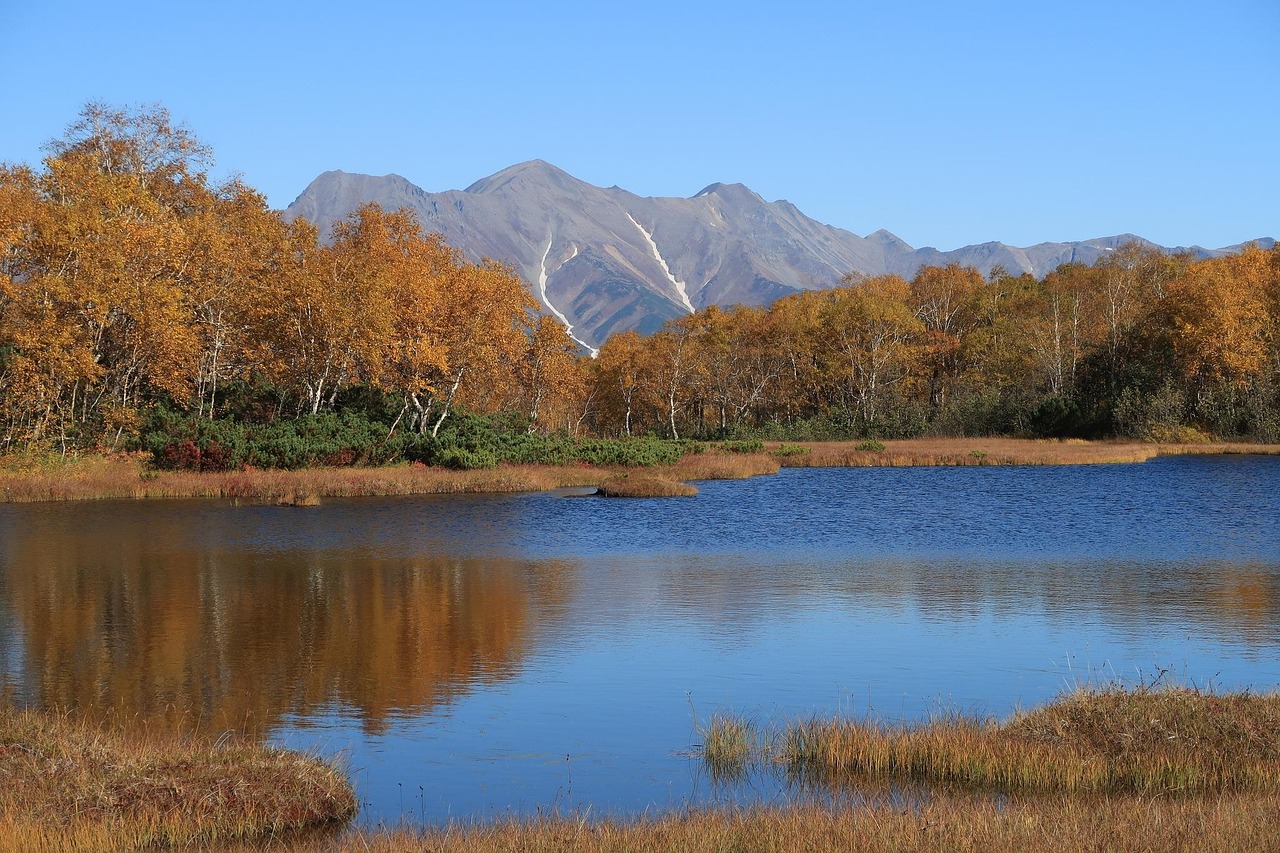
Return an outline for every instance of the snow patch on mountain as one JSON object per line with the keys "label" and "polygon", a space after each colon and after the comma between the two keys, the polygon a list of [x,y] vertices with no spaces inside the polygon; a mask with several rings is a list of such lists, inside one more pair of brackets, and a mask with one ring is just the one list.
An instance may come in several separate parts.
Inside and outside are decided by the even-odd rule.
{"label": "snow patch on mountain", "polygon": [[633,217],[627,212],[627,217],[636,227],[640,231],[649,247],[653,256],[674,288],[683,306],[692,314],[696,311],[689,297],[686,285],[674,276],[665,260],[662,256],[651,234]]}
{"label": "snow patch on mountain", "polygon": [[[571,339],[587,350],[593,359],[598,356],[598,349],[589,345],[574,334],[574,326],[560,310],[550,301],[547,290],[548,273],[546,263],[554,240],[553,236],[549,236],[547,245],[540,260],[540,270],[538,280],[539,295],[542,302],[560,321],[566,328],[567,333]],[[578,249],[575,245],[571,256],[562,263],[561,267],[578,254]]]}

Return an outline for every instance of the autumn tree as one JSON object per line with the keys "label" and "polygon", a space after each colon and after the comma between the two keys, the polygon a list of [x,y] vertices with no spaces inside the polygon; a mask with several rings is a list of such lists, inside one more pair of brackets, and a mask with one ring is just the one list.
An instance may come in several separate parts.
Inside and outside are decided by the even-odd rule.
{"label": "autumn tree", "polygon": [[1253,247],[1237,255],[1195,263],[1168,285],[1169,318],[1173,348],[1191,400],[1209,417],[1218,431],[1233,432],[1240,428],[1238,405],[1268,368],[1268,334],[1270,323],[1266,301],[1271,269],[1267,254]]}
{"label": "autumn tree", "polygon": [[886,395],[909,377],[921,354],[921,338],[926,326],[911,309],[911,289],[901,277],[891,275],[850,281],[844,286],[830,291],[823,314],[823,329],[831,351],[831,374],[841,382],[864,424],[873,428],[882,411]]}
{"label": "autumn tree", "polygon": [[620,424],[620,432],[629,438],[633,433],[633,422],[638,401],[637,395],[642,386],[645,355],[645,342],[634,330],[627,330],[610,336],[600,347],[596,363],[595,380],[600,389],[598,395],[601,401],[602,414],[606,418],[614,417]]}
{"label": "autumn tree", "polygon": [[520,382],[531,431],[547,419],[548,411],[562,410],[565,414],[585,391],[586,378],[578,357],[578,345],[570,336],[564,324],[554,317],[542,315],[532,323],[520,368]]}
{"label": "autumn tree", "polygon": [[318,246],[316,227],[304,220],[296,220],[288,226],[286,260],[273,283],[270,300],[259,302],[253,324],[260,332],[249,344],[251,360],[260,365],[267,380],[297,395],[300,409],[314,415],[351,373],[359,326],[355,316],[360,304],[341,289],[341,264],[332,251]]}
{"label": "autumn tree", "polygon": [[670,438],[679,439],[678,418],[690,401],[690,389],[696,385],[703,372],[697,350],[701,321],[698,314],[673,319],[647,341],[647,356],[642,373],[643,386],[658,410]]}
{"label": "autumn tree", "polygon": [[789,422],[801,417],[824,413],[829,400],[819,353],[824,342],[823,313],[828,300],[827,294],[811,291],[784,297],[770,306],[769,319],[772,336],[782,363],[772,403],[776,418]]}
{"label": "autumn tree", "polygon": [[1141,327],[1160,307],[1167,283],[1179,276],[1187,262],[1186,258],[1171,258],[1157,248],[1130,241],[1105,254],[1094,267],[1095,290],[1093,297],[1101,328],[1101,346],[1104,353],[1109,396],[1115,397],[1124,381],[1125,362],[1130,358],[1132,342],[1146,331]]}
{"label": "autumn tree", "polygon": [[459,400],[470,401],[483,411],[486,395],[500,396],[497,392],[514,380],[516,364],[521,361],[527,345],[526,331],[528,314],[536,309],[536,303],[518,277],[508,268],[492,261],[478,265],[460,264],[451,268],[437,311],[443,366],[429,404],[432,435],[437,435],[441,426]]}
{"label": "autumn tree", "polygon": [[189,224],[193,247],[191,287],[188,295],[202,352],[195,381],[197,417],[215,418],[219,393],[228,381],[248,377],[261,366],[249,358],[254,338],[272,338],[271,329],[255,327],[254,318],[263,321],[268,314],[274,315],[273,283],[289,275],[285,267],[293,258],[289,251],[289,230],[278,213],[269,209],[263,195],[236,181],[223,186]]}
{"label": "autumn tree", "polygon": [[18,244],[8,248],[5,328],[0,334],[13,348],[7,363],[27,407],[26,438],[35,441],[54,434],[65,449],[69,441],[103,438],[114,442],[136,425],[135,407],[147,396],[160,393],[184,402],[191,394],[201,349],[188,296],[196,269],[194,235],[189,228],[194,212],[206,209],[213,194],[205,174],[209,152],[160,107],[124,111],[90,103],[63,138],[50,143],[43,173],[22,179],[33,185],[39,202],[23,224]]}
{"label": "autumn tree", "polygon": [[1062,397],[1071,395],[1075,391],[1078,369],[1093,335],[1096,313],[1091,313],[1090,294],[1096,289],[1094,269],[1077,263],[1063,265],[1045,277],[1036,289],[1035,297],[1022,321],[1028,344],[1034,353],[1039,373],[1051,396]]}
{"label": "autumn tree", "polygon": [[934,408],[945,406],[950,385],[963,369],[961,358],[963,340],[975,323],[974,301],[983,285],[983,279],[976,269],[949,263],[946,267],[925,266],[920,269],[910,283],[910,298],[912,307],[923,328],[929,404]]}
{"label": "autumn tree", "polygon": [[720,431],[728,429],[730,425],[742,423],[750,412],[760,406],[784,369],[784,359],[774,325],[770,321],[770,314],[763,308],[736,306],[726,310],[713,305],[702,311],[700,354],[707,388]]}

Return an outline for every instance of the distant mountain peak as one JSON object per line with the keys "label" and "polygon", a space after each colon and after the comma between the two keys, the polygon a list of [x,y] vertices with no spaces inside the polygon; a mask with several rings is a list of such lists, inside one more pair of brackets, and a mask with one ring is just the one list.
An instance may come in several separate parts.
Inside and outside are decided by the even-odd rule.
{"label": "distant mountain peak", "polygon": [[[766,304],[791,293],[837,287],[847,273],[914,275],[921,266],[953,263],[975,267],[985,275],[995,267],[1039,277],[1067,262],[1093,263],[1133,236],[1128,235],[1016,248],[995,241],[945,252],[931,247],[916,249],[883,228],[865,237],[816,221],[785,200],[769,203],[743,183],[711,183],[691,198],[638,196],[623,189],[596,187],[543,160],[536,159],[510,166],[459,191],[426,192],[396,173],[379,177],[335,171],[322,173],[285,212],[286,218],[307,218],[329,235],[333,224],[368,202],[415,211],[424,229],[436,233],[474,262],[489,258],[512,267],[529,285],[530,292],[548,312],[570,325],[570,334],[588,349],[598,347],[611,333],[634,329],[646,334],[695,307]],[[1201,258],[1239,250],[1239,246],[1214,250],[1190,249]]]}
{"label": "distant mountain peak", "polygon": [[867,240],[882,244],[886,246],[909,251],[913,250],[910,245],[895,234],[885,229],[880,229],[867,236]]}
{"label": "distant mountain peak", "polygon": [[494,174],[474,182],[463,191],[472,194],[482,194],[497,193],[510,189],[514,183],[521,183],[527,185],[573,189],[588,185],[561,169],[541,159],[533,159],[506,168]]}

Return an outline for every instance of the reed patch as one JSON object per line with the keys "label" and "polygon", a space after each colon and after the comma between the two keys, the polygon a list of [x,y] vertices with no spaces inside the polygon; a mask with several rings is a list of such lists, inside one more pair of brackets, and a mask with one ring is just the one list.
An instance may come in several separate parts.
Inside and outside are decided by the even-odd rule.
{"label": "reed patch", "polygon": [[751,751],[759,763],[777,766],[798,779],[838,785],[856,785],[867,778],[892,777],[924,783],[997,790],[1090,794],[1132,793],[1164,796],[1227,791],[1274,792],[1280,789],[1280,694],[1217,693],[1181,686],[1141,686],[1130,689],[1111,687],[1077,690],[1041,708],[1000,721],[955,715],[942,717],[920,725],[892,725],[840,718],[796,721],[758,737]]}

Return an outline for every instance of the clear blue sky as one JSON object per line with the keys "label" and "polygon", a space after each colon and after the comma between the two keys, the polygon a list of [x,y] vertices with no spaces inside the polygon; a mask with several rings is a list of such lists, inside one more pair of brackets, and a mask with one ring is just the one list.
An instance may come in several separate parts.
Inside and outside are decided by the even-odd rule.
{"label": "clear blue sky", "polygon": [[515,162],[541,157],[596,185],[619,185],[643,195],[691,195],[712,181],[743,182],[770,200],[786,197],[814,218],[863,234],[885,227],[914,245],[946,249],[993,239],[1018,245],[1135,232],[1164,244],[1222,245],[1280,232],[1280,1],[1223,0],[1219,2],[925,3],[917,2],[649,3],[318,2],[124,3],[0,0],[0,161],[37,163],[45,141],[60,134],[85,102],[161,103],[215,149],[220,174],[236,172],[283,208],[322,170],[397,174],[431,191],[459,188]]}

